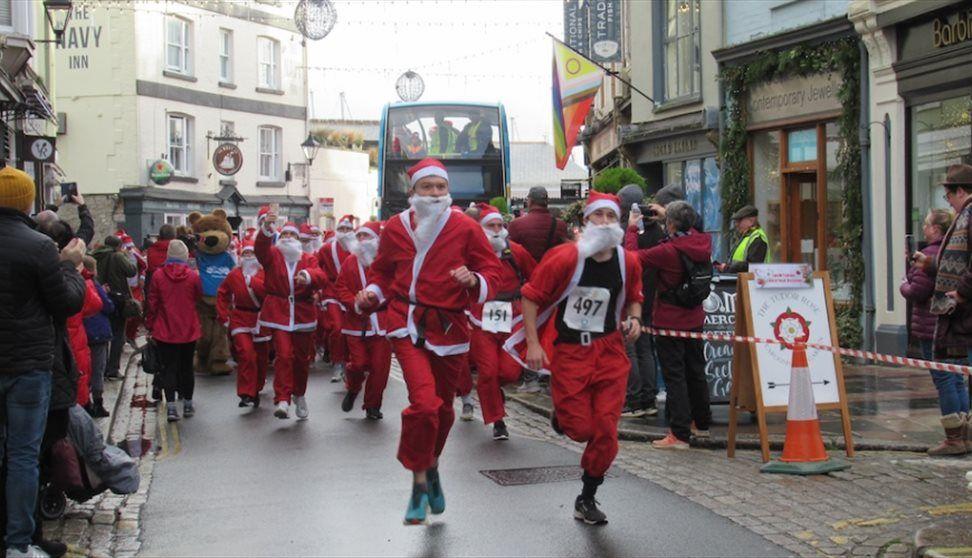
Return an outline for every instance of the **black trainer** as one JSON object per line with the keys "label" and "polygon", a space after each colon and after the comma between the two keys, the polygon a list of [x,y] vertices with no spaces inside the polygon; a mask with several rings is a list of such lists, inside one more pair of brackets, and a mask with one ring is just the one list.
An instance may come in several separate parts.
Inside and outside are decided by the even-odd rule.
{"label": "black trainer", "polygon": [[260,394],[258,393],[255,397],[251,398],[251,401],[254,408],[258,408],[260,405]]}
{"label": "black trainer", "polygon": [[349,391],[346,394],[342,402],[341,407],[342,411],[349,412],[353,409],[355,400],[358,394],[357,392],[353,392]]}
{"label": "black trainer", "polygon": [[67,552],[67,545],[61,542],[45,539],[43,538],[32,543],[45,552],[52,558],[62,558]]}
{"label": "black trainer", "polygon": [[366,411],[366,419],[375,420],[379,420],[383,419],[383,414],[379,408],[367,408]]}
{"label": "black trainer", "polygon": [[606,515],[598,509],[597,502],[593,497],[589,498],[579,495],[575,501],[574,519],[580,520],[589,525],[598,525],[607,523]]}
{"label": "black trainer", "polygon": [[243,408],[248,407],[250,404],[250,400],[249,396],[243,395],[245,396],[240,396],[240,400],[238,404],[238,407]]}
{"label": "black trainer", "polygon": [[506,426],[503,420],[499,420],[493,423],[493,439],[499,441],[505,440],[509,440],[509,434]]}
{"label": "black trainer", "polygon": [[559,423],[556,416],[556,411],[551,412],[550,422],[552,429],[558,434],[563,436],[564,432],[560,427]]}

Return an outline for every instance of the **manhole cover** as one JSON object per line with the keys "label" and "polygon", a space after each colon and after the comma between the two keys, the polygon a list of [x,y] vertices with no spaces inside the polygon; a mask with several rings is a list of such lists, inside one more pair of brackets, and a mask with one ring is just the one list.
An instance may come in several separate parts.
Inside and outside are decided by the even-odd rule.
{"label": "manhole cover", "polygon": [[479,472],[502,486],[514,486],[580,480],[583,472],[580,466],[568,465],[570,466],[557,466],[507,469],[483,470]]}

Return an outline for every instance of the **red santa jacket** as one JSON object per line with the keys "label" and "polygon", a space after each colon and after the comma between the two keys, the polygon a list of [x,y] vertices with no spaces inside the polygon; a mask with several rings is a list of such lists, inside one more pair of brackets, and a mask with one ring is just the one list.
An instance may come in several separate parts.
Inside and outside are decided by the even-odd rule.
{"label": "red santa jacket", "polygon": [[88,343],[86,330],[83,324],[83,319],[94,315],[100,312],[103,304],[89,272],[84,272],[86,288],[82,310],[67,318],[66,327],[69,342],[76,364],[78,375],[77,403],[83,406],[87,404],[89,399],[89,380],[91,373],[91,355]]}
{"label": "red santa jacket", "polygon": [[[455,210],[445,210],[439,217],[430,238],[425,240],[416,237],[411,211],[405,211],[389,219],[382,233],[376,258],[369,269],[367,290],[374,292],[382,303],[388,303],[387,318],[388,338],[409,338],[417,345],[422,338],[425,348],[440,356],[463,354],[469,351],[469,327],[465,311],[472,303],[483,303],[492,297],[501,275],[500,263],[478,223]],[[452,278],[451,271],[464,265],[478,276],[478,285],[473,289],[464,288]]]}
{"label": "red santa jacket", "polygon": [[343,262],[342,269],[334,286],[334,291],[337,299],[345,309],[341,332],[347,335],[363,337],[369,337],[377,335],[383,336],[387,333],[383,325],[385,321],[385,312],[364,313],[355,308],[354,300],[357,293],[364,289],[367,284],[367,273],[365,268],[354,254],[350,254]]}
{"label": "red santa jacket", "polygon": [[[495,290],[494,300],[512,301],[514,322],[521,312],[520,291],[523,283],[529,281],[537,263],[531,254],[522,245],[509,240],[509,247],[498,255],[501,263],[501,275]],[[477,327],[481,327],[483,304],[474,304],[470,309],[470,320]]]}
{"label": "red santa jacket", "polygon": [[337,304],[342,306],[342,310],[346,309],[339,301],[334,290],[334,286],[342,269],[343,262],[351,254],[342,247],[335,237],[323,244],[316,255],[318,265],[325,274],[329,282],[327,286],[321,290],[321,304],[324,308],[329,304]]}
{"label": "red santa jacket", "polygon": [[[264,271],[265,296],[258,323],[262,327],[287,331],[312,331],[316,329],[317,319],[314,303],[314,292],[328,285],[328,281],[323,271],[319,269],[315,256],[303,253],[291,272],[282,254],[271,242],[271,237],[261,231],[257,233],[254,247],[256,255]],[[294,277],[305,270],[311,278],[310,284],[297,284]]]}
{"label": "red santa jacket", "polygon": [[241,267],[236,267],[227,276],[218,288],[216,300],[216,308],[219,321],[227,326],[232,336],[241,333],[259,334],[258,322],[260,309],[266,294],[264,282],[264,271],[260,270],[252,276],[246,276]]}
{"label": "red santa jacket", "polygon": [[[585,260],[579,259],[576,243],[568,243],[556,247],[549,251],[534,271],[530,281],[522,289],[522,296],[538,304],[537,328],[540,339],[551,339],[548,333],[556,330],[554,316],[560,302],[567,298],[579,282],[583,273]],[[642,284],[642,272],[637,253],[628,251],[618,245],[619,264],[624,271],[622,278],[623,288],[617,299],[615,322],[620,325],[628,304],[643,301]],[[526,351],[525,329],[522,322],[514,325],[514,330],[504,344],[504,348],[517,362],[526,367],[524,358]],[[544,348],[548,350],[547,356],[552,357],[548,347]],[[539,372],[549,373],[548,369]]]}

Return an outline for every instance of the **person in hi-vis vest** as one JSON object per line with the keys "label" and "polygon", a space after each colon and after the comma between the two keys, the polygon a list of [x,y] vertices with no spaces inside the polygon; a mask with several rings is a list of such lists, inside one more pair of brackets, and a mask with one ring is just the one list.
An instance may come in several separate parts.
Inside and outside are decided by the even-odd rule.
{"label": "person in hi-vis vest", "polygon": [[460,133],[452,124],[449,120],[446,120],[441,112],[437,112],[434,117],[435,125],[430,129],[429,138],[429,154],[433,156],[439,156],[457,153],[456,145]]}
{"label": "person in hi-vis vest", "polygon": [[748,271],[750,263],[767,263],[771,262],[768,237],[765,232],[758,224],[758,209],[751,205],[746,205],[738,210],[731,216],[731,220],[735,222],[736,229],[740,236],[740,240],[734,247],[730,253],[730,263],[721,263],[716,266],[720,273],[739,273]]}

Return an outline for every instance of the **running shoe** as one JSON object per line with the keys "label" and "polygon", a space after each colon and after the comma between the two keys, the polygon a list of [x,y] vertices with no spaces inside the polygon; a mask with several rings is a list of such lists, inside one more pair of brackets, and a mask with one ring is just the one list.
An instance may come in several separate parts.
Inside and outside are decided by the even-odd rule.
{"label": "running shoe", "polygon": [[274,416],[280,419],[285,419],[289,418],[289,406],[288,402],[284,401],[280,401],[276,406],[276,408],[274,412]]}
{"label": "running shoe", "polygon": [[464,403],[462,407],[462,411],[460,417],[461,421],[472,421],[474,417],[474,406],[470,403]]}
{"label": "running shoe", "polygon": [[621,418],[638,418],[646,416],[646,411],[638,407],[626,406],[621,413]]}
{"label": "running shoe", "polygon": [[429,508],[429,497],[427,491],[421,489],[414,485],[404,520],[405,525],[417,525],[427,523],[427,515]]}
{"label": "running shoe", "polygon": [[355,400],[359,392],[348,391],[342,401],[341,406],[342,411],[349,412],[353,409]]}
{"label": "running shoe", "polygon": [[180,420],[180,416],[175,402],[167,402],[167,422],[175,422]]}
{"label": "running shoe", "polygon": [[366,410],[366,419],[375,420],[379,420],[383,419],[383,415],[380,408],[370,408]]}
{"label": "running shoe", "polygon": [[295,409],[295,413],[296,417],[300,420],[306,420],[309,415],[309,411],[305,396],[294,396]]}
{"label": "running shoe", "polygon": [[587,499],[583,495],[579,495],[575,501],[574,519],[580,520],[589,525],[599,525],[608,523],[606,516],[597,506],[598,502],[592,497]]}
{"label": "running shoe", "polygon": [[509,434],[506,426],[503,420],[497,420],[493,425],[493,439],[498,441],[509,440]]}
{"label": "running shoe", "polygon": [[427,469],[428,491],[428,500],[431,513],[436,515],[444,513],[446,505],[444,494],[441,483],[441,479],[436,468]]}
{"label": "running shoe", "polygon": [[673,433],[669,432],[665,438],[651,442],[652,447],[656,449],[669,450],[684,450],[690,447],[688,443],[677,438]]}
{"label": "running shoe", "polygon": [[194,414],[194,409],[192,401],[186,398],[183,402],[183,418],[191,418]]}
{"label": "running shoe", "polygon": [[343,364],[336,364],[332,366],[332,375],[329,382],[334,383],[343,382],[344,380],[345,373]]}

